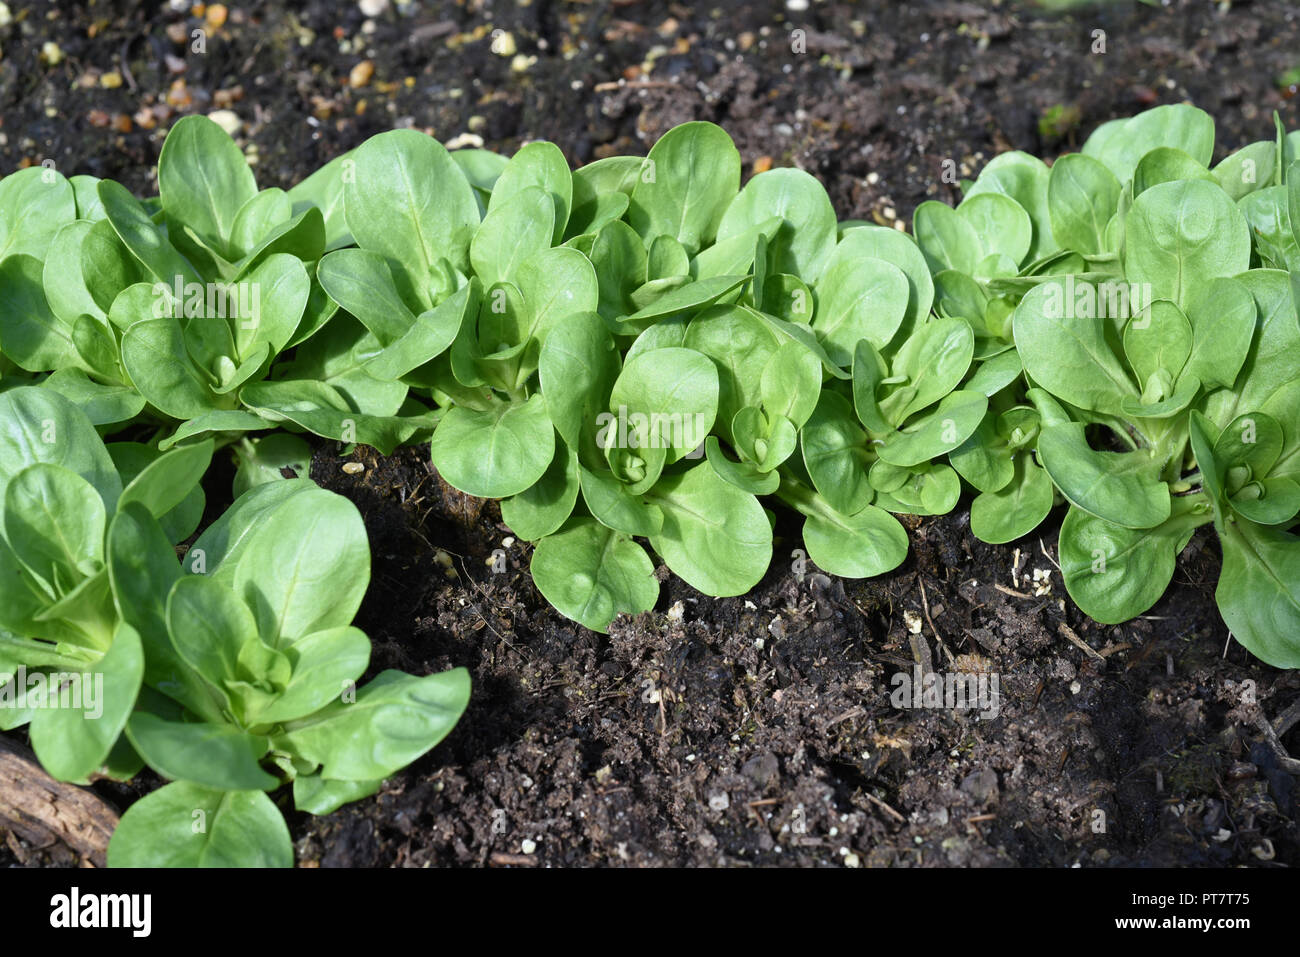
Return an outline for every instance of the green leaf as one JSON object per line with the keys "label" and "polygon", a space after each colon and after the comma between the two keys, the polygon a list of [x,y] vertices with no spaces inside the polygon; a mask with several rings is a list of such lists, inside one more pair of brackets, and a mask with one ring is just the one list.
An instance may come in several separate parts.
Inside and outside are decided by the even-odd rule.
{"label": "green leaf", "polygon": [[427,287],[438,259],[445,258],[462,273],[469,268],[469,245],[480,218],[472,187],[446,149],[433,138],[413,130],[396,130],[375,135],[357,148],[351,177],[344,177],[346,222],[358,246],[385,256],[394,267],[394,278],[404,301],[432,306]]}
{"label": "green leaf", "polygon": [[415,321],[414,315],[398,293],[396,281],[387,260],[380,254],[362,249],[349,248],[335,251],[322,258],[317,268],[317,278],[330,298],[353,315],[386,346],[400,339]]}
{"label": "green leaf", "polygon": [[757,584],[769,566],[772,553],[772,532],[763,509],[755,497],[722,480],[706,461],[685,472],[661,478],[647,497],[664,511],[664,523],[661,532],[651,538],[652,545],[673,571],[689,584],[707,594],[721,597],[742,594]]}
{"label": "green leaf", "polygon": [[627,417],[635,425],[644,416],[640,444],[667,450],[667,462],[673,462],[700,447],[713,425],[719,405],[719,375],[714,363],[702,353],[686,348],[667,348],[640,353],[625,364],[610,393],[611,418]]}
{"label": "green leaf", "polygon": [[468,704],[470,693],[470,676],[463,667],[419,678],[388,669],[356,693],[355,701],[336,701],[302,721],[295,722],[273,740],[277,748],[286,749],[309,762],[320,764],[322,778],[361,781],[382,779],[414,761],[441,741],[456,723]]}
{"label": "green leaf", "polygon": [[108,652],[89,670],[72,676],[72,686],[63,692],[47,685],[47,698],[32,716],[30,734],[33,749],[44,768],[55,778],[66,781],[83,782],[106,762],[126,724],[140,689],[144,667],[144,655],[139,635],[129,625],[119,624]]}
{"label": "green leaf", "polygon": [[1121,183],[1105,165],[1092,157],[1079,153],[1063,156],[1053,164],[1048,181],[1048,205],[1053,235],[1057,242],[1068,248],[1087,255],[1095,255],[1107,252],[1106,237],[1107,225],[1117,209],[1122,188]]}
{"label": "green leaf", "polygon": [[102,441],[86,416],[69,401],[52,390],[30,387],[20,387],[0,394],[0,501],[11,479],[31,464],[46,463],[61,466],[87,480],[98,491],[107,512],[114,510],[122,490],[120,477]]}
{"label": "green leaf", "polygon": [[913,229],[917,242],[934,274],[944,270],[952,270],[969,276],[975,273],[978,262],[983,257],[982,244],[974,226],[950,207],[935,201],[926,201],[919,205],[914,214]]}
{"label": "green leaf", "polygon": [[259,632],[272,646],[283,648],[304,635],[351,624],[370,581],[370,553],[364,524],[355,505],[341,495],[331,494],[296,495],[283,502],[249,537],[239,553],[233,588],[254,610]]}
{"label": "green leaf", "polygon": [[1014,475],[1011,481],[995,491],[984,491],[973,500],[971,506],[971,531],[979,540],[992,544],[1003,544],[1014,541],[1036,528],[1047,516],[1053,506],[1054,488],[1047,472],[1035,464],[1028,453],[1023,453],[1014,459]]}
{"label": "green leaf", "polygon": [[868,453],[867,436],[854,420],[849,403],[838,393],[827,390],[822,392],[816,409],[803,428],[800,436],[804,464],[817,490],[833,510],[844,515],[852,515],[862,510],[871,500],[872,490],[867,478],[867,471],[871,458]]}
{"label": "green leaf", "polygon": [[1170,299],[1186,311],[1203,294],[1214,279],[1238,274],[1250,267],[1251,242],[1246,220],[1228,195],[1213,182],[1186,180],[1155,185],[1136,198],[1126,220],[1125,272],[1129,282],[1150,283],[1152,299]]}
{"label": "green leaf", "polygon": [[1214,123],[1208,114],[1187,104],[1172,104],[1153,108],[1130,118],[1109,121],[1098,128],[1083,145],[1082,152],[1106,165],[1122,184],[1130,181],[1142,156],[1159,147],[1175,147],[1184,151],[1202,166],[1208,166],[1213,153],[1214,139]]}
{"label": "green leaf", "polygon": [[228,259],[234,258],[237,252],[230,243],[240,208],[257,194],[254,176],[239,148],[223,129],[206,116],[184,116],[174,124],[166,137],[158,162],[159,193],[169,226],[169,233],[179,243],[185,227],[193,231],[204,244]]}
{"label": "green leaf", "polygon": [[1300,536],[1247,521],[1229,521],[1219,529],[1223,553],[1223,565],[1215,595],[1220,612],[1234,637],[1256,657],[1277,668],[1300,668],[1300,554]]}
{"label": "green leaf", "polygon": [[1055,396],[1081,408],[1108,414],[1118,414],[1123,398],[1139,398],[1139,393],[1107,342],[1105,330],[1106,320],[1098,316],[1074,315],[1069,293],[1070,285],[1060,280],[1048,280],[1026,295],[1015,311],[1014,330],[1015,342],[1028,376]]}
{"label": "green leaf", "polygon": [[906,556],[908,545],[907,533],[897,519],[882,509],[868,505],[850,517],[831,508],[824,498],[801,486],[783,481],[780,496],[806,516],[802,538],[810,556],[818,566],[831,574],[855,578],[873,577],[897,567]]}
{"label": "green leaf", "polygon": [[520,264],[531,256],[542,253],[551,247],[558,199],[538,186],[529,186],[507,196],[495,194],[486,216],[476,232],[470,247],[470,259],[477,276],[486,285],[514,279]]}
{"label": "green leaf", "polygon": [[603,460],[595,440],[597,415],[608,407],[608,399],[620,369],[619,355],[612,338],[599,316],[592,313],[577,313],[555,328],[547,338],[539,357],[539,376],[547,414],[566,444],[577,452],[580,461],[590,466]]}
{"label": "green leaf", "polygon": [[843,366],[852,363],[853,350],[860,339],[867,338],[877,349],[883,349],[893,338],[907,314],[910,290],[907,278],[900,269],[882,260],[867,258],[855,260],[837,256],[816,285],[816,311],[811,324],[833,361]]}
{"label": "green leaf", "polygon": [[934,301],[934,284],[924,255],[911,236],[896,229],[873,225],[864,225],[845,230],[827,267],[828,271],[833,270],[841,258],[858,261],[868,258],[882,260],[899,268],[908,280],[909,288],[908,307],[898,333],[905,335],[929,314]]}
{"label": "green leaf", "polygon": [[25,255],[43,260],[48,247],[60,228],[78,217],[73,187],[66,178],[55,170],[41,165],[14,172],[0,179],[0,262],[12,256]]}
{"label": "green leaf", "polygon": [[678,240],[692,256],[717,237],[723,239],[732,234],[719,235],[721,223],[739,189],[741,168],[740,156],[729,135],[713,123],[691,122],[675,127],[659,139],[650,151],[632,193],[627,220],[647,242],[663,234]]}
{"label": "green leaf", "polygon": [[0,261],[0,327],[3,331],[3,353],[21,368],[31,372],[42,372],[65,367],[79,367],[85,364],[74,345],[72,324],[62,319],[51,310],[42,287],[42,263],[29,255],[17,254]]}
{"label": "green leaf", "polygon": [[524,491],[501,502],[502,519],[520,539],[534,541],[554,532],[567,520],[575,505],[579,490],[578,460],[576,454],[561,440],[557,440],[552,464],[536,483]]}
{"label": "green leaf", "polygon": [[193,266],[180,254],[170,240],[152,220],[142,204],[131,195],[124,187],[112,180],[100,180],[97,189],[107,218],[123,244],[132,254],[150,276],[169,287],[178,280],[186,283],[202,281]]}
{"label": "green leaf", "polygon": [[814,353],[797,342],[787,339],[769,357],[760,374],[759,387],[761,404],[768,413],[782,416],[792,422],[796,428],[802,427],[816,407],[822,380],[821,362]]}
{"label": "green leaf", "polygon": [[1191,498],[1177,498],[1167,520],[1151,527],[1136,529],[1122,527],[1075,508],[1070,509],[1062,525],[1059,541],[1059,557],[1067,590],[1077,605],[1092,618],[1107,624],[1120,623],[1143,613],[1161,597],[1171,580],[1177,556],[1187,544],[1196,527],[1210,520]]}
{"label": "green leaf", "polygon": [[227,791],[268,790],[277,787],[278,780],[260,768],[259,763],[269,749],[270,743],[266,737],[249,734],[232,725],[170,721],[146,712],[135,712],[127,723],[126,731],[131,743],[152,769],[170,779]]}
{"label": "green leaf", "polygon": [[294,859],[289,829],[272,801],[261,791],[231,792],[178,782],[153,792],[131,806],[120,820],[107,849],[109,867],[291,867]]}
{"label": "green leaf", "polygon": [[654,576],[654,567],[643,549],[626,535],[587,518],[574,517],[558,532],[538,541],[531,563],[531,571],[538,589],[558,611],[594,631],[606,632],[611,621],[619,614],[637,614],[654,606],[660,587]]}
{"label": "green leaf", "polygon": [[966,197],[955,211],[973,227],[984,256],[1005,256],[1013,266],[1013,274],[1029,251],[1032,241],[1032,224],[1027,212],[1014,200],[989,192]]}
{"label": "green leaf", "polygon": [[1158,478],[1162,463],[1148,449],[1124,453],[1093,450],[1087,443],[1084,424],[1069,420],[1061,409],[1039,390],[1033,388],[1028,395],[1044,417],[1037,450],[1043,466],[1062,493],[1073,505],[1111,523],[1130,528],[1150,528],[1160,525],[1170,517],[1171,501],[1168,486]]}
{"label": "green leaf", "polygon": [[354,684],[365,671],[370,659],[371,647],[368,637],[356,627],[346,626],[315,632],[299,638],[285,651],[292,668],[291,678],[283,691],[265,708],[249,716],[251,720],[260,725],[279,723],[308,716],[354,689]]}
{"label": "green leaf", "polygon": [[543,397],[538,393],[523,403],[498,403],[485,412],[455,406],[447,411],[434,434],[432,442],[432,460],[441,475],[461,492],[483,498],[505,498],[522,492],[540,479],[553,459],[555,430],[551,423]]}
{"label": "green leaf", "polygon": [[978,427],[988,409],[988,399],[983,393],[971,391],[954,391],[945,396],[934,410],[920,419],[908,422],[900,430],[889,435],[876,451],[881,459],[894,465],[910,467],[945,454],[959,447]]}
{"label": "green leaf", "polygon": [[[489,218],[500,204],[513,206],[524,192],[538,187],[551,204],[551,215],[537,218],[542,222],[551,224],[552,232],[539,248],[560,243],[565,233],[573,202],[573,179],[564,155],[553,143],[539,141],[524,145],[508,161],[491,187],[491,199],[488,209]],[[532,233],[534,225],[521,223],[519,238]],[[492,281],[479,272],[485,283]]]}
{"label": "green leaf", "polygon": [[778,168],[755,175],[727,208],[718,227],[717,238],[720,243],[774,217],[783,219],[782,226],[768,245],[768,257],[773,272],[796,275],[811,283],[817,281],[834,249],[837,236],[836,217],[824,187],[810,174],[798,169]]}
{"label": "green leaf", "polygon": [[49,463],[36,463],[18,473],[5,485],[3,533],[18,560],[49,587],[52,597],[63,597],[81,578],[95,575],[102,566],[106,513],[104,502],[85,479],[64,467]]}
{"label": "green leaf", "polygon": [[[382,780],[362,781],[326,780],[318,774],[296,776],[293,783],[294,806],[299,810],[318,815],[330,814],[345,804],[376,794],[382,785]],[[467,151],[457,151],[454,156]]]}

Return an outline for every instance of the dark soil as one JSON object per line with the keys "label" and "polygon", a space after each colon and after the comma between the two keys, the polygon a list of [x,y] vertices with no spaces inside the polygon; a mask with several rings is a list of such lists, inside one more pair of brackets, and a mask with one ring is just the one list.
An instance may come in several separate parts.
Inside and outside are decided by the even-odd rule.
{"label": "dark soil", "polygon": [[[798,526],[779,522],[778,560],[749,596],[711,600],[665,572],[658,608],[597,636],[554,613],[530,583],[526,544],[508,544],[496,505],[466,498],[439,481],[421,447],[384,459],[362,448],[363,474],[347,474],[334,447],[318,449],[311,475],[361,507],[372,539],[374,583],[358,622],[375,639],[374,665],[423,673],[463,664],[474,674],[474,698],[447,741],[366,800],[324,818],[290,815],[301,864],[308,866],[573,865],[1294,865],[1300,862],[1296,788],[1258,729],[1300,696],[1300,676],[1262,666],[1229,638],[1212,601],[1220,559],[1205,529],[1182,555],[1171,590],[1145,617],[1119,626],[1096,626],[1070,603],[1053,562],[1059,514],[1026,541],[995,548],[973,539],[964,507],[946,518],[912,521],[912,551],[901,569],[872,581],[839,580],[797,566]],[[262,184],[286,186],[373,133],[402,124],[507,151],[532,138],[554,139],[576,164],[615,153],[643,153],[657,136],[683,119],[714,119],[734,135],[747,167],[797,164],[822,178],[843,218],[904,219],[925,198],[957,198],[939,174],[947,158],[967,177],[998,152],[1016,147],[1048,156],[1074,148],[1099,122],[1163,102],[1192,101],[1217,117],[1221,152],[1272,135],[1271,112],[1297,127],[1297,103],[1278,77],[1300,63],[1300,18],[1290,2],[1112,4],[1062,17],[1014,3],[818,3],[800,14],[773,3],[469,3],[393,5],[369,26],[355,4],[235,5],[199,55],[174,42],[213,15],[156,4],[11,4],[16,22],[0,30],[0,169],[52,159],[62,171],[112,176],[148,193],[168,113],[233,109]],[[963,710],[901,709],[890,704],[893,677],[916,669],[998,675],[1002,707],[990,721]],[[0,863],[60,861],[11,838]],[[493,30],[509,31],[515,57],[492,53]],[[45,40],[60,44],[61,63],[38,61]],[[365,86],[348,80],[363,59],[375,67]],[[504,575],[489,566],[495,548],[509,556]],[[792,52],[792,29],[804,30],[805,53]],[[1300,730],[1282,737],[1300,755]],[[120,802],[133,792],[98,787]]]}

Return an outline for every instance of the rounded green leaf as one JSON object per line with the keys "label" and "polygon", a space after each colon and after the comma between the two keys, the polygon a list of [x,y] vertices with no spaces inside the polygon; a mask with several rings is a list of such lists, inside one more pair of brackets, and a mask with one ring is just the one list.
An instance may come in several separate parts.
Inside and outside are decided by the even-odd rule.
{"label": "rounded green leaf", "polygon": [[1150,284],[1150,298],[1171,300],[1185,310],[1201,296],[1214,279],[1238,274],[1250,267],[1251,239],[1246,220],[1230,197],[1216,183],[1197,180],[1183,180],[1155,185],[1136,198],[1126,220],[1125,271],[1128,281]]}
{"label": "rounded green leaf", "polygon": [[821,277],[816,286],[816,309],[811,325],[833,361],[842,366],[851,364],[855,347],[861,339],[868,339],[877,349],[883,349],[893,338],[906,316],[911,293],[908,279],[898,267],[882,260],[871,258],[854,259],[837,258]]}
{"label": "rounded green leaf", "polygon": [[718,411],[720,387],[717,368],[708,356],[689,348],[663,348],[637,354],[625,364],[611,391],[609,402],[612,417],[627,418],[630,426],[629,433],[640,436],[640,444],[667,450],[667,462],[673,462],[700,447],[713,426]]}
{"label": "rounded green leaf", "polygon": [[772,531],[759,500],[720,478],[706,461],[685,472],[661,478],[647,497],[664,511],[663,530],[651,539],[652,545],[676,574],[705,594],[720,597],[741,594],[753,587],[764,575],[770,563],[772,551]]}
{"label": "rounded green leaf", "polygon": [[889,571],[901,564],[907,554],[908,540],[906,532],[898,520],[883,509],[868,505],[853,515],[847,516],[824,507],[807,516],[803,528],[803,539],[810,558],[821,568],[832,574],[852,578],[872,577]]}
{"label": "rounded green leaf", "polygon": [[955,211],[970,224],[979,238],[984,259],[991,256],[1005,256],[1015,268],[1025,259],[1032,242],[1032,224],[1027,212],[1015,200],[990,192],[965,197]]}
{"label": "rounded green leaf", "polygon": [[119,822],[107,849],[109,867],[292,867],[293,851],[289,831],[280,812],[268,796],[260,791],[229,792],[178,782],[151,793],[130,807]]}
{"label": "rounded green leaf", "polygon": [[1057,242],[1072,250],[1089,255],[1095,255],[1106,251],[1106,228],[1117,209],[1122,186],[1115,176],[1106,166],[1094,158],[1080,153],[1062,156],[1053,164],[1048,181],[1048,202],[1052,231]]}
{"label": "rounded green leaf", "polygon": [[658,597],[659,585],[654,576],[654,567],[644,550],[626,535],[591,519],[574,517],[558,532],[538,541],[531,563],[531,573],[540,592],[561,613],[595,631],[606,632],[611,621],[619,614],[636,614],[651,609]]}
{"label": "rounded green leaf", "polygon": [[773,272],[794,274],[810,284],[817,281],[834,249],[837,237],[837,219],[825,189],[817,179],[805,171],[789,168],[775,168],[754,176],[726,209],[718,228],[718,241],[725,240],[776,217],[783,219],[781,227],[768,245],[769,260]]}
{"label": "rounded green leaf", "polygon": [[831,508],[845,515],[855,514],[871,501],[872,491],[866,474],[870,461],[867,435],[856,423],[849,402],[836,392],[823,391],[815,410],[800,433],[803,461],[816,489],[830,504]]}
{"label": "rounded green leaf", "polygon": [[321,490],[290,497],[252,534],[240,553],[233,588],[254,609],[260,634],[270,645],[282,647],[307,634],[351,624],[370,581],[370,555],[364,522],[355,505],[343,496]]}
{"label": "rounded green leaf", "polygon": [[1027,452],[1014,458],[1014,479],[995,491],[986,491],[975,497],[971,505],[971,530],[979,540],[992,544],[1004,544],[1028,534],[1044,520],[1052,508],[1054,497],[1054,487],[1046,471],[1035,464]]}
{"label": "rounded green leaf", "polygon": [[500,403],[485,412],[456,405],[447,411],[433,436],[431,450],[433,464],[449,483],[467,494],[483,498],[505,498],[522,492],[539,480],[553,460],[555,433],[542,394],[536,394],[523,403]]}
{"label": "rounded green leaf", "polygon": [[740,187],[741,162],[739,154],[729,135],[718,126],[705,122],[690,122],[675,127],[658,140],[651,149],[632,192],[627,220],[647,242],[661,235],[672,236],[693,254],[712,242],[719,233],[719,224]]}

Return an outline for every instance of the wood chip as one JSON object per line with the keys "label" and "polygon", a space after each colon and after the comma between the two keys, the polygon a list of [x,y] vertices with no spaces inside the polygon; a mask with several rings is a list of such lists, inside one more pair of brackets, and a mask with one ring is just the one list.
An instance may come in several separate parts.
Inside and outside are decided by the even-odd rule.
{"label": "wood chip", "polygon": [[33,843],[47,845],[55,840],[61,841],[93,866],[106,867],[106,848],[119,819],[117,812],[90,790],[55,780],[44,771],[29,750],[0,736],[0,822]]}

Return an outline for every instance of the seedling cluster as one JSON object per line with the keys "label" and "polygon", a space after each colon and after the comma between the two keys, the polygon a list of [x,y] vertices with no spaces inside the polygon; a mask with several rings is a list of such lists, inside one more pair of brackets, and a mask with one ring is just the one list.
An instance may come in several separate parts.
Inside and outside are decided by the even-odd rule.
{"label": "seedling cluster", "polygon": [[[0,727],[29,723],[35,753],[58,778],[129,777],[146,765],[172,782],[128,810],[109,850],[113,864],[291,863],[288,832],[268,792],[290,781],[296,807],[321,814],[366,794],[445,736],[468,702],[464,670],[418,678],[390,671],[355,689],[369,661],[369,639],[351,625],[369,578],[369,551],[359,513],[344,499],[281,472],[310,458],[302,433],[381,450],[427,441],[440,476],[466,494],[497,499],[513,535],[531,543],[536,586],[561,613],[595,630],[657,602],[653,555],[705,595],[742,595],[764,576],[773,557],[773,504],[801,514],[806,554],[828,573],[875,576],[903,562],[909,540],[896,516],[945,514],[972,488],[971,532],[992,544],[1021,538],[1067,501],[1058,551],[1068,593],[1095,620],[1120,623],[1159,600],[1194,529],[1213,523],[1224,553],[1217,602],[1235,638],[1268,664],[1300,667],[1300,429],[1300,135],[1278,132],[1211,165],[1215,129],[1207,114],[1183,104],[1108,123],[1051,167],[1021,151],[999,155],[965,189],[959,206],[923,202],[906,232],[837,217],[821,183],[798,169],[770,169],[741,186],[741,157],[723,129],[697,121],[672,129],[643,157],[609,157],[572,172],[555,144],[532,142],[510,158],[475,149],[452,152],[414,130],[380,133],[289,190],[259,189],[237,145],[210,119],[188,116],[171,128],[158,163],[159,196],[140,200],[116,183],[35,166],[0,179],[0,672],[104,676],[101,714],[44,706],[61,684],[45,680],[25,706],[0,708]],[[206,505],[200,482],[216,449],[230,447],[239,463],[233,505],[196,537]]]}

